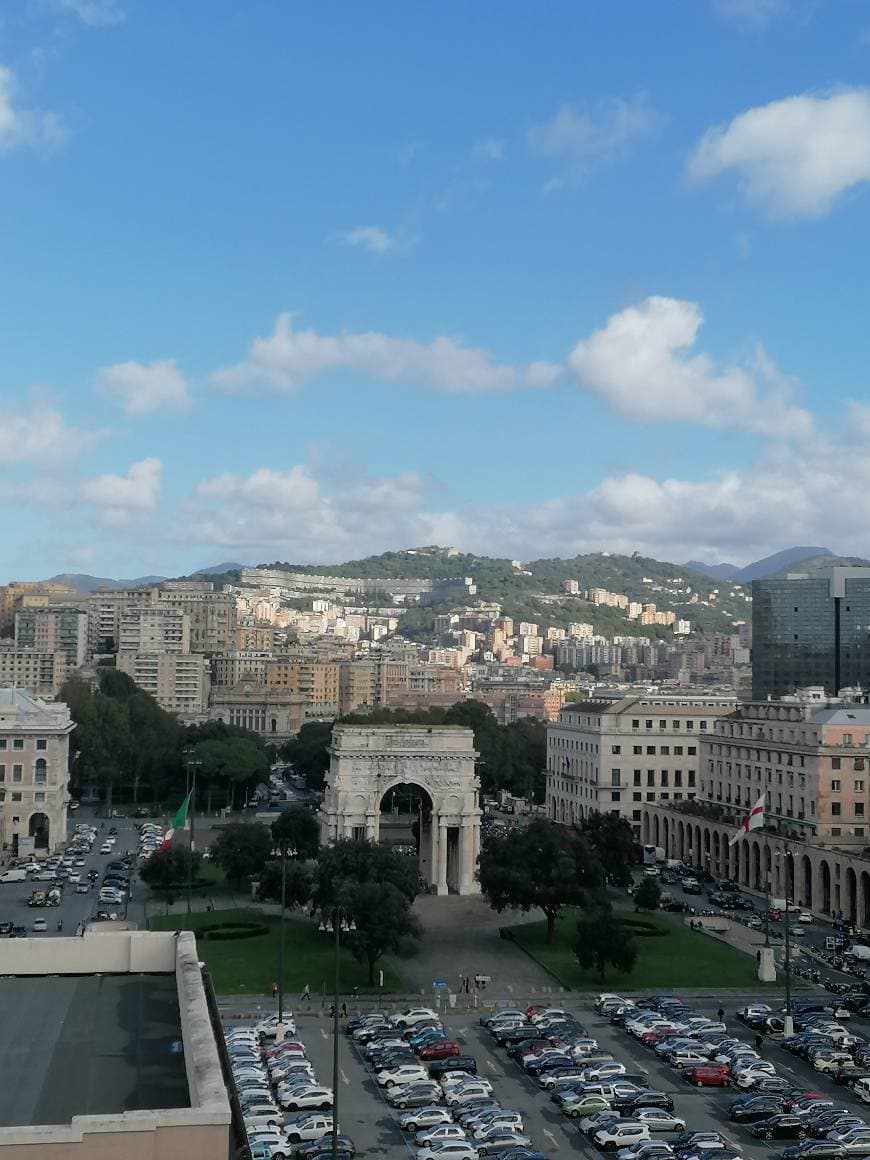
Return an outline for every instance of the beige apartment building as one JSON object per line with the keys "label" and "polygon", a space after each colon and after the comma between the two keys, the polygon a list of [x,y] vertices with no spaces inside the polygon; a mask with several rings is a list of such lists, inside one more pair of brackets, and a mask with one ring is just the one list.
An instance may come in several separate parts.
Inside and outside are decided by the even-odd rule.
{"label": "beige apartment building", "polygon": [[342,661],[339,668],[339,716],[345,716],[350,713],[367,711],[374,707],[375,691],[374,666],[369,662]]}
{"label": "beige apartment building", "polygon": [[306,719],[323,719],[337,716],[339,707],[339,686],[340,668],[338,662],[330,661],[302,660],[293,658],[277,657],[266,662],[265,684],[269,688],[284,689],[303,698],[306,705]]}
{"label": "beige apartment building", "polygon": [[140,607],[124,609],[120,614],[118,653],[148,653],[153,652],[186,654],[190,652],[190,618],[181,608],[153,607]]}
{"label": "beige apartment building", "polygon": [[236,650],[269,652],[273,651],[276,628],[270,623],[257,622],[239,624],[234,631],[234,646]]}
{"label": "beige apartment building", "polygon": [[15,614],[15,643],[18,648],[31,648],[41,652],[61,652],[65,655],[69,669],[76,669],[84,664],[88,654],[88,616],[84,609],[70,604],[19,609]]}
{"label": "beige apartment building", "polygon": [[630,695],[617,700],[584,701],[565,705],[547,731],[546,808],[551,820],[574,825],[593,812],[609,812],[629,819],[639,838],[644,803],[692,800],[699,795],[700,739],[716,719],[734,710],[735,698],[722,696]]}
{"label": "beige apartment building", "polygon": [[113,652],[118,651],[122,616],[134,609],[161,608],[174,609],[187,615],[189,627],[189,647],[191,652],[209,655],[224,652],[234,647],[235,614],[235,599],[231,595],[215,591],[212,582],[171,581],[160,586],[95,592],[88,597],[90,650]]}
{"label": "beige apartment building", "polygon": [[266,663],[272,659],[270,653],[245,650],[233,650],[211,658],[211,686],[232,687],[245,680],[262,686],[266,684]]}
{"label": "beige apartment building", "polygon": [[703,784],[699,797],[741,815],[766,792],[766,815],[773,823],[816,844],[861,849],[867,845],[870,832],[870,708],[863,705],[787,700],[742,703],[734,712],[713,722],[710,732],[701,737]]}
{"label": "beige apartment building", "polygon": [[67,676],[68,664],[66,655],[62,652],[44,652],[28,648],[17,648],[12,640],[0,641],[0,688],[11,687],[22,689],[37,697],[53,698],[58,694]]}
{"label": "beige apartment building", "polygon": [[44,606],[50,603],[75,599],[80,596],[71,586],[57,582],[14,581],[0,587],[0,630],[7,630],[14,626],[15,614],[20,608]]}
{"label": "beige apartment building", "polygon": [[47,702],[13,688],[0,688],[0,844],[9,848],[14,856],[27,853],[47,854],[66,843],[69,765],[69,738],[74,728],[67,705],[60,703]]}
{"label": "beige apartment building", "polygon": [[118,653],[116,664],[118,670],[130,676],[138,686],[155,698],[162,708],[183,716],[194,716],[200,714],[207,707],[210,687],[208,661],[202,654],[161,653],[157,652],[133,653]]}

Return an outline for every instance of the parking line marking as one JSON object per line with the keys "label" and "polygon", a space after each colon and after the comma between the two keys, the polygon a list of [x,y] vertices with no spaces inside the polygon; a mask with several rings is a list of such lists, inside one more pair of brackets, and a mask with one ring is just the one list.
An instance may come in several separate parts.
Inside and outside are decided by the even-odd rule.
{"label": "parking line marking", "polygon": [[345,1073],[343,1069],[340,1072],[341,1080],[345,1085],[349,1085],[349,1080]]}
{"label": "parking line marking", "polygon": [[494,1071],[498,1070],[495,1064],[491,1059],[487,1059],[487,1063],[490,1068]]}
{"label": "parking line marking", "polygon": [[543,1134],[547,1136],[550,1141],[555,1148],[558,1148],[559,1146],[558,1142],[555,1136],[551,1131],[547,1129],[543,1129]]}
{"label": "parking line marking", "polygon": [[322,1028],[320,1028],[320,1032],[323,1039],[326,1040],[328,1037],[326,1031]]}

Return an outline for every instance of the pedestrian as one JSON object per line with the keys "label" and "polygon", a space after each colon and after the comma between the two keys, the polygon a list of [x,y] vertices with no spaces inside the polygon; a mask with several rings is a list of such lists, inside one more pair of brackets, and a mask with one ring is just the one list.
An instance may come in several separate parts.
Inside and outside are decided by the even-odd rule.
{"label": "pedestrian", "polygon": [[342,1002],[340,1012],[340,1018],[347,1019],[348,1015],[347,1007],[346,1002]]}
{"label": "pedestrian", "polygon": [[724,1023],[725,1019],[725,1013],[724,1009],[720,1007],[717,1012],[717,1021]]}
{"label": "pedestrian", "polygon": [[335,1013],[335,1008],[334,1004],[330,1005],[328,1018],[334,1019]]}
{"label": "pedestrian", "polygon": [[306,983],[300,998],[306,1002],[310,1002],[311,995],[310,994],[310,986]]}
{"label": "pedestrian", "polygon": [[758,1054],[760,1055],[762,1051],[764,1043],[763,1035],[760,1033],[755,1036],[755,1047]]}
{"label": "pedestrian", "polygon": [[272,999],[276,999],[278,995],[278,986],[277,982],[273,982],[271,987],[272,995]]}

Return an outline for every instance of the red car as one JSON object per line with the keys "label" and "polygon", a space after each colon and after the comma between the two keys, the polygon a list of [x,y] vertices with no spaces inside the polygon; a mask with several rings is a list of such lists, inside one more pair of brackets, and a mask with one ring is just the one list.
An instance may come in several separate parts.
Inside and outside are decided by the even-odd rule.
{"label": "red car", "polygon": [[456,1041],[446,1039],[439,1040],[424,1048],[419,1053],[419,1059],[422,1061],[431,1061],[443,1059],[460,1054],[461,1050],[460,1044]]}
{"label": "red car", "polygon": [[659,1028],[646,1032],[640,1036],[640,1042],[648,1046],[653,1046],[662,1039],[679,1034],[679,1029],[671,1027]]}
{"label": "red car", "polygon": [[683,1074],[687,1081],[699,1087],[708,1086],[728,1086],[730,1082],[730,1070],[728,1066],[723,1064],[709,1064],[685,1068]]}

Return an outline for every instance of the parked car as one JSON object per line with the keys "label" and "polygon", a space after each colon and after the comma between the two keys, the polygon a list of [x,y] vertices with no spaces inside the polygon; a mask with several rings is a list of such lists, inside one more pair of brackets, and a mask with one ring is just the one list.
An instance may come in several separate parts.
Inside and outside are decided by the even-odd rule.
{"label": "parked car", "polygon": [[765,1139],[783,1138],[790,1139],[803,1139],[807,1134],[807,1125],[802,1117],[789,1113],[780,1113],[755,1123],[749,1126],[749,1131],[758,1138]]}
{"label": "parked car", "polygon": [[727,1086],[730,1082],[730,1068],[725,1064],[708,1064],[684,1068],[683,1074],[686,1080],[698,1087],[709,1086]]}

